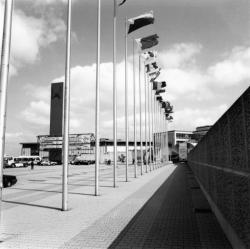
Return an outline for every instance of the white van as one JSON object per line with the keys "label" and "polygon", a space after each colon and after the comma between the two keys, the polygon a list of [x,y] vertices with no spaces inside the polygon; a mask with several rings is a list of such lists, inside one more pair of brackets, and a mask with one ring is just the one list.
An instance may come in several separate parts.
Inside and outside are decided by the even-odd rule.
{"label": "white van", "polygon": [[21,159],[19,160],[25,164],[27,164],[27,166],[31,164],[32,160],[33,161],[35,165],[40,164],[41,160],[42,162],[41,157],[37,156],[20,156],[17,158]]}
{"label": "white van", "polygon": [[6,168],[15,167],[14,162],[14,158],[11,156],[4,156],[4,168]]}

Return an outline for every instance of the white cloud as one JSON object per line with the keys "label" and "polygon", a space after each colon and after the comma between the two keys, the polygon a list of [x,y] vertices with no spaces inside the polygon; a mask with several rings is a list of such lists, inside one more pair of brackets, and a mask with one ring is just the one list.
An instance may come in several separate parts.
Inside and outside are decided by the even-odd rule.
{"label": "white cloud", "polygon": [[[17,74],[19,69],[27,64],[32,64],[38,60],[40,55],[40,51],[42,47],[46,47],[55,42],[63,36],[65,32],[65,24],[61,19],[56,17],[52,15],[47,15],[43,17],[39,18],[31,16],[26,15],[23,11],[14,9],[13,14],[12,34],[11,51],[11,74]],[[0,47],[2,42],[3,12],[4,6],[2,1],[0,4]]]}
{"label": "white cloud", "polygon": [[[197,65],[196,57],[201,53],[202,49],[202,45],[198,44],[194,44],[188,43],[186,44],[183,43],[179,44],[175,44],[165,51],[160,54],[159,61],[163,68],[160,78],[162,80],[166,80],[168,86],[167,89],[167,93],[170,93],[171,100],[176,100],[181,97],[192,99],[199,101],[211,98],[211,92],[208,87],[208,83],[210,79],[208,75],[201,70]],[[166,93],[166,98],[168,95]]]}
{"label": "white cloud", "polygon": [[32,101],[29,105],[21,114],[24,119],[30,123],[38,125],[49,125],[49,120],[50,106],[48,102],[40,101]]}
{"label": "white cloud", "polygon": [[[198,65],[197,60],[197,56],[202,52],[202,46],[198,44],[176,44],[168,50],[161,53],[160,62],[164,67],[161,74],[160,79],[167,81],[167,91],[163,95],[164,98],[173,102],[174,107],[177,106],[174,116],[174,121],[171,125],[177,129],[193,129],[197,126],[212,124],[223,114],[227,107],[222,100],[216,98],[215,93],[218,94],[212,86],[210,82],[218,82],[216,77],[211,73],[211,69],[223,62],[218,62],[205,69],[201,69]],[[71,132],[94,132],[95,100],[95,74],[96,66],[95,64],[84,66],[76,66],[71,69]],[[113,124],[112,120],[113,110],[113,66],[111,62],[101,64],[100,108],[101,112],[100,120],[101,126],[101,136],[106,137],[112,137],[112,130]],[[27,93],[32,93],[33,96],[30,104],[23,113],[26,120],[32,123],[48,125],[49,121],[50,86],[35,89],[29,85]],[[118,107],[118,131],[120,137],[124,136],[124,102],[124,62],[117,64],[117,85]],[[133,103],[132,64],[129,60],[129,104],[130,126],[133,125]],[[228,55],[228,60],[239,60],[242,55],[241,63],[245,64],[248,60],[248,49],[237,49]],[[138,102],[138,74],[136,79],[137,97],[137,110],[139,111]],[[143,83],[142,105],[144,111],[144,85]],[[54,82],[63,81],[65,77],[58,77]],[[193,108],[186,104],[192,102],[195,107]],[[238,85],[244,78],[238,77]]]}
{"label": "white cloud", "polygon": [[200,126],[209,125],[213,125],[227,109],[227,105],[222,104],[222,105],[213,107],[203,108],[191,108],[187,107],[177,111],[174,114],[174,122],[170,124],[170,129],[175,129],[192,130],[196,127]]}
{"label": "white cloud", "polygon": [[179,44],[174,44],[171,48],[166,51],[163,51],[160,55],[160,62],[163,64],[164,68],[188,68],[193,67],[195,63],[196,65],[195,56],[200,53],[202,49],[202,45],[200,44],[185,43],[181,43]]}
{"label": "white cloud", "polygon": [[17,132],[11,133],[7,132],[5,135],[8,140],[13,140],[11,139],[16,140],[17,138],[21,138],[23,135],[23,133],[21,132]]}
{"label": "white cloud", "polygon": [[208,69],[208,73],[218,87],[223,87],[236,85],[245,80],[249,80],[250,78],[250,70],[249,72],[250,64],[250,48],[248,47],[235,47],[229,54],[224,57],[226,57],[223,61],[216,63],[213,65]]}

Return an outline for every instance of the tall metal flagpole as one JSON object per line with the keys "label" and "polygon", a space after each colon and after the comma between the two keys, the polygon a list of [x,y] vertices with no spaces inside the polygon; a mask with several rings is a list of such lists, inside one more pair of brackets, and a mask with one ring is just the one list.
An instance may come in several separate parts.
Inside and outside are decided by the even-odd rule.
{"label": "tall metal flagpole", "polygon": [[162,154],[163,161],[164,163],[165,154],[164,156],[165,152],[165,147],[164,134],[164,130],[163,115],[163,109],[162,111],[161,119],[162,129],[162,148],[163,156]]}
{"label": "tall metal flagpole", "polygon": [[154,102],[154,147],[155,163],[155,167],[157,168],[156,152],[156,143],[157,145],[156,138],[157,134],[156,129],[156,97],[154,93],[153,104]]}
{"label": "tall metal flagpole", "polygon": [[157,161],[159,167],[159,143],[158,139],[159,133],[159,126],[158,111],[158,102],[156,101],[157,102],[156,105],[156,126],[157,136],[156,134],[157,148],[156,146],[157,150]]}
{"label": "tall metal flagpole", "polygon": [[167,158],[167,165],[169,162],[169,153],[168,138],[168,120],[164,121],[166,122],[166,135],[167,133],[166,138],[166,144],[167,142],[166,146],[167,150],[166,148]]}
{"label": "tall metal flagpole", "polygon": [[164,129],[163,114],[164,112],[162,108],[161,125],[162,123],[162,150],[163,154],[162,152],[163,156],[162,154],[163,162],[164,162],[165,153],[164,149],[165,150],[164,146],[165,148],[164,139]]}
{"label": "tall metal flagpole", "polygon": [[137,139],[136,120],[136,87],[135,70],[135,41],[133,38],[133,83],[134,105],[134,173],[135,179],[137,176]]}
{"label": "tall metal flagpole", "polygon": [[150,83],[148,80],[148,115],[149,131],[149,167],[151,172],[152,170],[152,158],[151,143],[151,114],[150,99],[151,99],[150,96]]}
{"label": "tall metal flagpole", "polygon": [[160,161],[162,161],[162,151],[161,144],[162,146],[161,141],[162,143],[161,136],[161,131],[162,133],[161,127],[162,129],[161,124],[161,107],[159,107],[159,131],[160,129],[159,136],[159,140],[160,154]]}
{"label": "tall metal flagpole", "polygon": [[162,119],[162,108],[160,108],[160,115],[161,113],[160,118],[161,132],[161,161],[163,161],[163,134]]}
{"label": "tall metal flagpole", "polygon": [[114,0],[114,9],[113,28],[113,141],[114,144],[113,149],[113,162],[114,160],[113,169],[113,187],[116,187],[116,178],[117,158],[117,95],[116,76],[116,25],[117,5],[117,0]]}
{"label": "tall metal flagpole", "polygon": [[161,159],[160,152],[161,154],[160,147],[160,102],[157,109],[158,109],[158,158],[160,165],[161,163]]}
{"label": "tall metal flagpole", "polygon": [[148,157],[147,148],[148,150],[147,141],[148,143],[147,138],[147,81],[145,67],[145,61],[144,63],[144,75],[145,91],[145,153],[146,169],[146,173],[148,173]]}
{"label": "tall metal flagpole", "polygon": [[153,160],[152,164],[153,163],[152,167],[153,165],[153,169],[155,169],[155,165],[154,160],[155,156],[154,155],[154,117],[153,112],[154,114],[153,102],[153,98],[154,92],[152,88],[151,89],[151,115],[152,131],[152,147],[153,145],[152,150]]}
{"label": "tall metal flagpole", "polygon": [[129,155],[129,133],[128,114],[128,35],[127,31],[128,29],[127,16],[125,19],[125,127],[126,145],[126,161],[125,174],[126,182],[128,182],[128,173]]}
{"label": "tall metal flagpole", "polygon": [[98,7],[97,14],[97,44],[96,73],[96,110],[95,115],[96,113],[95,122],[95,196],[99,195],[99,159],[100,151],[99,146],[100,136],[99,132],[100,128],[100,124],[99,120],[100,114],[100,42],[101,22],[101,0],[97,0]]}
{"label": "tall metal flagpole", "polygon": [[142,135],[142,102],[141,104],[142,100],[141,85],[141,57],[139,53],[139,99],[140,105],[139,103],[140,113],[140,149],[141,165],[141,176],[143,173],[143,152]]}
{"label": "tall metal flagpole", "polygon": [[161,130],[160,115],[160,104],[159,102],[158,109],[158,124],[159,122],[158,129],[158,143],[159,157],[159,161],[161,165]]}
{"label": "tall metal flagpole", "polygon": [[68,0],[68,10],[67,25],[66,56],[65,80],[64,87],[64,91],[63,120],[63,183],[62,204],[62,209],[63,211],[67,211],[68,207],[68,170],[69,148],[69,122],[70,100],[70,68],[71,46],[71,15],[72,1]]}
{"label": "tall metal flagpole", "polygon": [[0,144],[0,211],[1,213],[3,181],[2,183],[3,175],[4,156],[5,138],[5,131],[7,103],[7,92],[9,72],[9,64],[10,52],[11,40],[12,20],[13,4],[13,0],[8,0],[10,1],[5,1],[4,24],[3,30],[2,47],[1,61],[0,90],[0,135],[1,139]]}

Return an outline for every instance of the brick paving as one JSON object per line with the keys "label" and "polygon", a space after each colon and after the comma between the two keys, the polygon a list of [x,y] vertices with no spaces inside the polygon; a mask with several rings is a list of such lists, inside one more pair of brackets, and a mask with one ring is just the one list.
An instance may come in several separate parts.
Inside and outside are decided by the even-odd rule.
{"label": "brick paving", "polygon": [[[51,167],[36,167],[33,172],[29,168],[11,169],[6,169],[4,173],[17,175],[18,183],[10,188],[4,189],[2,208],[2,214],[0,232],[0,248],[18,248],[25,249],[29,248],[33,249],[40,248],[58,248],[77,235],[81,231],[89,228],[98,220],[107,215],[110,211],[118,206],[126,199],[134,193],[152,181],[154,182],[141,200],[133,209],[122,227],[118,228],[115,235],[117,236],[135,214],[147,201],[172,172],[175,168],[174,164],[159,168],[159,169],[134,179],[134,166],[129,166],[129,182],[125,183],[125,169],[124,165],[119,165],[117,172],[117,188],[113,188],[112,173],[112,166],[101,165],[100,174],[100,196],[94,197],[94,166],[72,166],[69,170],[69,211],[65,212],[60,212],[61,204],[61,175],[62,171],[61,166]],[[116,237],[111,237],[108,242],[111,243]]]}
{"label": "brick paving", "polygon": [[133,167],[129,167],[129,183],[124,182],[124,165],[118,167],[117,188],[112,188],[112,167],[101,166],[101,196],[93,197],[94,175],[94,170],[92,166],[70,168],[69,187],[69,197],[70,209],[67,213],[59,211],[61,203],[61,166],[44,168],[39,167],[32,171],[28,169],[14,169],[19,180],[17,185],[4,191],[3,214],[1,229],[0,248],[19,248],[23,249],[50,248],[73,249],[83,248],[87,249],[116,248],[124,249],[129,248],[168,248],[173,249],[182,248],[193,249],[197,248],[208,249],[231,248],[189,168],[185,166],[167,165],[135,179],[133,177],[134,171]]}
{"label": "brick paving", "polygon": [[118,248],[122,249],[129,248],[148,248],[152,249],[157,248],[177,249],[181,248],[190,249],[228,249],[232,248],[220,227],[208,204],[192,174],[189,168],[185,165],[177,168],[173,174],[161,187],[156,193],[136,216],[119,235],[109,248],[111,249]]}

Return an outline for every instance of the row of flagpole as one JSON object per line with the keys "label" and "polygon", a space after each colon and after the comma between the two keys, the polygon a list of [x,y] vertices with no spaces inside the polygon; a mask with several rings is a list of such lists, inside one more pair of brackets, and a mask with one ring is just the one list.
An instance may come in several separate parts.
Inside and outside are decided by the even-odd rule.
{"label": "row of flagpole", "polygon": [[[142,112],[142,79],[141,75],[143,72],[145,105],[145,132],[144,136],[145,140],[145,172],[151,171],[159,166],[157,163],[163,160],[162,154],[164,149],[167,156],[167,134],[164,142],[163,139],[163,131],[167,131],[167,120],[171,121],[172,117],[168,115],[172,112],[172,107],[168,101],[163,101],[159,93],[164,92],[165,82],[157,82],[156,80],[160,73],[160,69],[155,61],[156,57],[155,53],[148,50],[158,44],[158,35],[152,35],[139,39],[133,39],[133,107],[134,129],[134,177],[136,178],[138,173],[137,170],[138,163],[137,158],[137,125],[136,98],[137,94],[136,89],[136,43],[138,46],[139,76],[139,106],[140,114],[139,118],[140,158],[140,174],[143,175],[144,153],[143,155]],[[1,139],[0,146],[0,202],[2,199],[2,184],[5,137],[7,87],[8,83],[10,49],[13,5],[13,0],[5,0],[5,10],[2,49],[2,53],[0,83],[1,94],[0,105],[0,135]],[[62,211],[68,210],[68,173],[69,151],[69,131],[70,109],[70,72],[71,50],[71,22],[72,0],[68,0],[67,15],[66,52],[63,111],[63,146],[62,150],[63,162],[62,191]],[[149,13],[132,19],[129,26],[127,17],[125,20],[125,129],[126,151],[125,176],[127,182],[128,180],[129,152],[129,132],[128,109],[128,34],[146,25],[153,24],[154,20],[153,13]],[[97,46],[96,69],[96,89],[95,134],[95,195],[99,195],[99,175],[100,143],[100,124],[99,120],[100,110],[100,62],[101,6],[101,0],[97,0]],[[114,4],[113,29],[113,141],[114,145],[113,154],[113,187],[116,187],[117,153],[117,86],[116,63],[116,44],[117,0],[113,0]],[[123,0],[119,5],[125,4],[126,0]],[[148,64],[148,62],[153,58],[153,62]],[[149,70],[153,65],[153,71]],[[136,22],[140,19],[140,22]]]}

